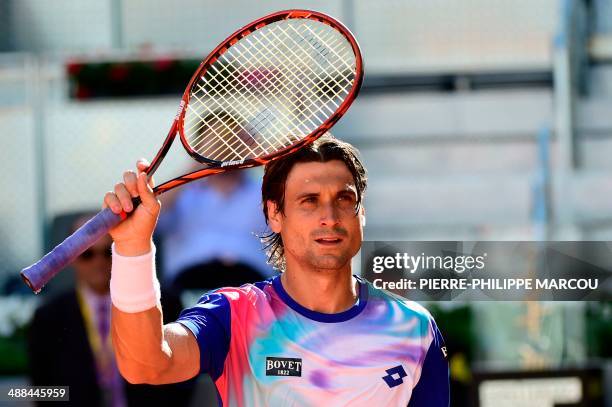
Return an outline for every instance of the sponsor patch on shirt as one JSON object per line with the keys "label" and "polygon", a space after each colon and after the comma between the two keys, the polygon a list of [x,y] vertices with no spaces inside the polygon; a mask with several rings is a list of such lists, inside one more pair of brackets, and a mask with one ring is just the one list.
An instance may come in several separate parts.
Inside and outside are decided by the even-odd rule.
{"label": "sponsor patch on shirt", "polygon": [[266,357],[266,376],[294,376],[301,377],[302,373],[302,359],[300,358]]}

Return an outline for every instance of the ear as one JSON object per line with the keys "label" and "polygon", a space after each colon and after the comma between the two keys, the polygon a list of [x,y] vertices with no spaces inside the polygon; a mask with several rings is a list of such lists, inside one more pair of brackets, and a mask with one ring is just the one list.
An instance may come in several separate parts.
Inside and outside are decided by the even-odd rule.
{"label": "ear", "polygon": [[275,233],[280,233],[282,226],[282,215],[278,209],[278,207],[276,203],[270,200],[266,200],[266,208],[268,216],[268,221],[270,229]]}
{"label": "ear", "polygon": [[366,226],[366,221],[365,210],[364,206],[361,206],[359,210],[359,215],[361,226],[364,227]]}

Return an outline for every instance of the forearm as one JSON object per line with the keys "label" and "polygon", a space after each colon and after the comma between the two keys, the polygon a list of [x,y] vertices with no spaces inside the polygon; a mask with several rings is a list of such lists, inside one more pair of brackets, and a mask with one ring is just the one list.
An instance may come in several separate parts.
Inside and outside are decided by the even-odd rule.
{"label": "forearm", "polygon": [[196,375],[199,370],[199,352],[197,342],[191,333],[182,324],[172,323],[164,326],[160,297],[159,283],[155,275],[154,259],[155,247],[143,255],[123,256],[118,253],[123,253],[118,245],[113,251],[113,264],[111,281],[112,315],[112,337],[119,370],[130,383],[162,384],[183,381]]}
{"label": "forearm", "polygon": [[150,246],[145,253],[127,252],[117,243],[113,248],[113,262],[111,282],[111,295],[113,303],[112,316],[112,337],[118,365],[121,372],[128,381],[135,382],[147,382],[169,363],[170,352],[164,344],[162,311],[159,300],[160,296],[159,283],[155,276],[154,258],[155,248]]}
{"label": "forearm", "polygon": [[131,383],[154,383],[162,372],[168,369],[172,355],[163,335],[162,314],[161,306],[159,305],[145,311],[133,313],[123,312],[113,305],[112,312],[112,340],[119,369],[122,375]]}

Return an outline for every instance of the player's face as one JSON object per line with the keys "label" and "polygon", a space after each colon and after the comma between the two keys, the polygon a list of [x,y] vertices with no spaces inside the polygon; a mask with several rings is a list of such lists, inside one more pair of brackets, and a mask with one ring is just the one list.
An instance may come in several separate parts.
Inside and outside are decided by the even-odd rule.
{"label": "player's face", "polygon": [[360,219],[363,209],[356,215],[357,191],[353,177],[343,161],[333,160],[325,163],[315,162],[299,163],[294,166],[288,175],[285,187],[284,215],[270,211],[270,205],[275,209],[274,204],[269,204],[270,225],[273,231],[281,234],[288,268],[295,267],[320,270],[335,270],[350,267],[350,262],[361,246],[363,231]]}

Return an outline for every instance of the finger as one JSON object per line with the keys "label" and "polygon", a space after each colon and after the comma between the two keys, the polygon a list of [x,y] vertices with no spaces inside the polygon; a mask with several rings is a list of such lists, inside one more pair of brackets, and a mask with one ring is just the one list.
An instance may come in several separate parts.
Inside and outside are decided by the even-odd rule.
{"label": "finger", "polygon": [[131,196],[124,183],[116,183],[114,190],[122,208],[126,212],[130,212],[133,210],[133,206]]}
{"label": "finger", "polygon": [[136,166],[138,170],[139,173],[145,171],[150,165],[150,164],[147,159],[142,158],[137,161]]}
{"label": "finger", "polygon": [[155,216],[159,210],[160,204],[153,192],[153,190],[147,181],[147,177],[146,173],[142,172],[138,176],[137,184],[138,188],[138,192],[142,203],[145,207],[151,214]]}
{"label": "finger", "polygon": [[[142,158],[137,161],[137,165],[138,173],[142,172],[146,172],[146,170],[150,167],[150,163],[146,159]],[[153,188],[155,184],[152,176],[150,176],[149,179],[149,185]]]}
{"label": "finger", "polygon": [[121,204],[118,198],[114,192],[110,191],[105,194],[103,208],[109,207],[114,213],[118,214],[122,212],[122,209]]}
{"label": "finger", "polygon": [[124,183],[127,189],[131,196],[132,197],[134,198],[138,196],[137,177],[136,173],[135,172],[130,170],[131,171],[125,171],[123,175]]}

